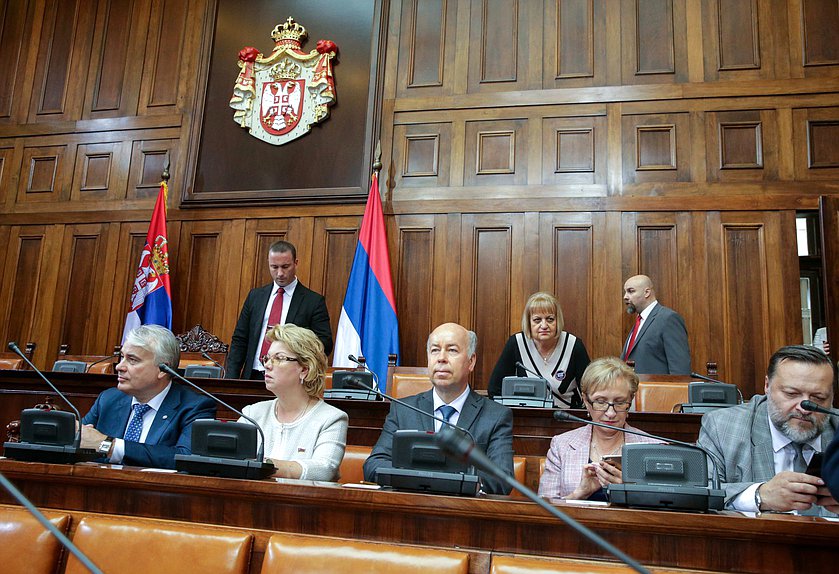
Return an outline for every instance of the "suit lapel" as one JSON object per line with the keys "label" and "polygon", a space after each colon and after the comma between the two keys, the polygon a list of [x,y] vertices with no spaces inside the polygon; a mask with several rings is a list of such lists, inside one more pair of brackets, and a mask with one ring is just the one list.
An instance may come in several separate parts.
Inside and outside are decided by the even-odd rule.
{"label": "suit lapel", "polygon": [[764,397],[761,404],[757,406],[754,412],[751,431],[752,449],[752,479],[755,481],[765,481],[771,479],[775,474],[774,457],[772,437],[769,425],[767,407],[767,399]]}
{"label": "suit lapel", "polygon": [[273,287],[273,282],[259,289],[255,302],[255,306],[253,310],[253,314],[251,318],[252,328],[252,334],[257,340],[262,334],[260,331],[262,323]]}
{"label": "suit lapel", "polygon": [[466,429],[470,429],[475,421],[481,409],[481,397],[472,391],[471,390],[465,402],[462,410],[459,416],[457,426]]}
{"label": "suit lapel", "polygon": [[121,392],[116,399],[113,406],[115,415],[110,421],[113,426],[107,425],[111,428],[101,430],[106,434],[116,437],[124,437],[127,426],[132,413],[132,397]]}
{"label": "suit lapel", "polygon": [[643,321],[640,329],[636,337],[635,345],[632,349],[637,348],[638,343],[643,336],[651,325],[658,313],[660,309],[660,304],[657,304],[650,313],[648,317]]}
{"label": "suit lapel", "polygon": [[156,415],[145,441],[145,444],[158,444],[162,436],[174,418],[181,401],[180,390],[174,382],[172,385]]}
{"label": "suit lapel", "polygon": [[285,322],[287,324],[289,323],[296,324],[296,320],[298,312],[302,304],[303,299],[306,297],[306,289],[298,279],[298,283],[294,290],[294,293],[291,300]]}
{"label": "suit lapel", "polygon": [[[424,412],[429,413],[433,415],[433,404],[432,391],[427,391],[418,396],[417,403],[417,408]],[[418,413],[413,413],[419,420],[418,428],[425,431],[434,431],[434,421],[431,417],[423,416]]]}

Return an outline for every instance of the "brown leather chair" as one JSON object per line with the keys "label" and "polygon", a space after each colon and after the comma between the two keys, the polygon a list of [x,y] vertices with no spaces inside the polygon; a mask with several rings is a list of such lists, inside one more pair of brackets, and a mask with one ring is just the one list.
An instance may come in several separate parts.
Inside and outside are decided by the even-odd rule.
{"label": "brown leather chair", "polygon": [[[52,574],[56,572],[61,554],[62,547],[58,540],[48,531],[27,511],[19,507],[4,505],[0,505],[0,570],[6,574]],[[45,516],[65,535],[68,530],[72,519],[69,515],[56,512],[44,512]]]}
{"label": "brown leather chair", "polygon": [[[527,458],[524,456],[513,456],[513,474],[515,479],[526,486],[526,470]],[[511,492],[511,496],[521,498],[525,496],[516,489]]]}
{"label": "brown leather chair", "polygon": [[391,395],[396,398],[403,398],[431,390],[432,385],[428,375],[428,369],[424,367],[412,367],[392,366],[388,368],[388,388]]}
{"label": "brown leather chair", "polygon": [[677,411],[682,404],[688,402],[688,384],[692,379],[687,376],[665,375],[641,375],[638,389],[635,398],[635,409],[640,412],[670,412]]}
{"label": "brown leather chair", "polygon": [[363,465],[365,461],[370,455],[372,448],[367,446],[363,446],[347,445],[339,470],[340,476],[339,483],[358,483],[364,481],[363,469]]}
{"label": "brown leather chair", "polygon": [[[105,572],[116,572],[127,574],[200,572],[204,574],[244,574],[248,572],[253,537],[251,533],[232,529],[214,528],[196,524],[147,519],[89,516],[82,519],[73,538],[76,545],[98,566]],[[66,574],[81,574],[87,571],[72,555],[67,561]]]}
{"label": "brown leather chair", "polygon": [[403,574],[456,574],[467,574],[469,566],[469,557],[468,553],[451,550],[370,542],[339,538],[279,533],[271,536],[266,549],[261,572],[265,574],[308,573],[353,574],[363,572],[367,574],[388,574],[396,572]]}
{"label": "brown leather chair", "polygon": [[113,355],[74,355],[69,353],[69,345],[61,344],[59,350],[58,355],[56,360],[75,361],[85,362],[87,366],[87,372],[99,374],[111,374],[115,373],[115,367],[119,360],[119,353],[122,346],[115,346]]}
{"label": "brown leather chair", "polygon": [[[621,563],[593,560],[564,558],[494,555],[491,562],[490,574],[555,574],[559,573],[570,574],[628,574],[636,571]],[[650,571],[656,574],[699,574],[704,571],[674,568],[647,567]]]}
{"label": "brown leather chair", "polygon": [[[10,352],[0,352],[0,370],[29,370],[29,367],[22,358],[19,357],[16,353]],[[24,355],[31,361],[33,357],[36,344],[33,342],[28,342],[23,350]]]}

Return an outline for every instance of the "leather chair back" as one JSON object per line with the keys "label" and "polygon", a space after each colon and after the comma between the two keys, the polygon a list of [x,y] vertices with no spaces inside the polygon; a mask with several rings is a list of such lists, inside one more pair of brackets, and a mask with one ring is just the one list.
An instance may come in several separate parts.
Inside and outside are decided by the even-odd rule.
{"label": "leather chair back", "polygon": [[[52,574],[56,571],[61,554],[62,546],[56,538],[48,531],[26,510],[18,507],[2,505],[0,510],[0,570],[6,574]],[[45,516],[62,532],[66,535],[72,518],[68,515],[54,512],[44,512]]]}
{"label": "leather chair back", "polygon": [[364,481],[363,469],[363,465],[365,461],[370,455],[372,448],[367,446],[363,446],[347,445],[345,451],[339,470],[340,474],[339,483],[356,483]]}
{"label": "leather chair back", "polygon": [[[116,572],[127,574],[200,572],[204,574],[244,574],[248,573],[253,537],[252,533],[191,524],[149,519],[98,517],[89,516],[82,519],[73,538],[76,545],[99,567],[105,572]],[[71,556],[68,560],[65,574],[82,574],[87,571],[80,562]]]}
{"label": "leather chair back", "polygon": [[467,574],[469,566],[469,554],[458,551],[370,542],[339,538],[277,533],[270,537],[261,570],[262,574],[294,574],[303,573],[356,574],[362,572],[366,574],[430,574]]}

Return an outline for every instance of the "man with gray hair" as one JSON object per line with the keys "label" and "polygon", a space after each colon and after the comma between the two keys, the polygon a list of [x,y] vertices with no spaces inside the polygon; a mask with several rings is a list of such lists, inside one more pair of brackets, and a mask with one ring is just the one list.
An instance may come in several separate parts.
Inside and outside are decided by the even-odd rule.
{"label": "man with gray hair", "polygon": [[83,418],[81,447],[95,449],[109,463],[158,468],[175,468],[174,454],[191,454],[191,427],[194,420],[215,418],[216,406],[213,400],[172,382],[170,376],[159,369],[161,362],[177,369],[180,354],[177,340],[169,329],[155,325],[143,325],[129,333],[123,345],[120,361],[116,366],[117,386],[101,392],[91,409]]}
{"label": "man with gray hair", "polygon": [[805,472],[814,455],[827,448],[836,432],[836,425],[823,414],[807,410],[801,403],[806,400],[828,408],[833,404],[836,368],[828,356],[811,346],[798,345],[782,347],[771,357],[765,380],[765,395],[755,395],[749,403],[711,411],[703,416],[698,443],[717,457],[722,464],[720,480],[724,488],[727,508],[747,512],[767,511],[821,513],[820,506],[832,513],[839,511],[839,504],[830,494],[823,480]]}
{"label": "man with gray hair", "polygon": [[[427,343],[428,369],[433,389],[404,399],[406,403],[469,431],[475,439],[477,446],[501,469],[512,476],[513,470],[512,425],[513,419],[511,409],[476,393],[469,388],[468,378],[476,363],[477,336],[458,324],[446,323],[436,328],[429,337]],[[384,423],[382,433],[364,467],[365,480],[375,481],[377,469],[392,467],[393,434],[398,430],[421,430],[439,432],[442,423],[394,402]],[[510,490],[504,482],[478,470],[484,492],[492,494],[508,494]]]}

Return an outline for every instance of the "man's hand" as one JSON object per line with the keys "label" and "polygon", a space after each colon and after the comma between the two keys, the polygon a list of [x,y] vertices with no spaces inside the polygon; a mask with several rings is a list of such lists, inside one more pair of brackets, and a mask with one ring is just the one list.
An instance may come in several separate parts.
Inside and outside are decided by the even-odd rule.
{"label": "man's hand", "polygon": [[102,441],[106,439],[107,435],[102,434],[92,425],[82,425],[81,440],[81,448],[92,449],[97,449]]}
{"label": "man's hand", "polygon": [[829,511],[834,513],[839,514],[839,503],[830,493],[826,486],[822,486],[817,489],[817,499],[816,504],[825,508]]}
{"label": "man's hand", "polygon": [[[824,482],[820,478],[802,473],[785,471],[777,474],[770,480],[759,487],[762,503],[760,510],[769,510],[785,512],[796,510],[802,511],[809,509],[812,505],[817,503],[820,487],[824,487]],[[824,492],[829,495],[825,487]]]}

